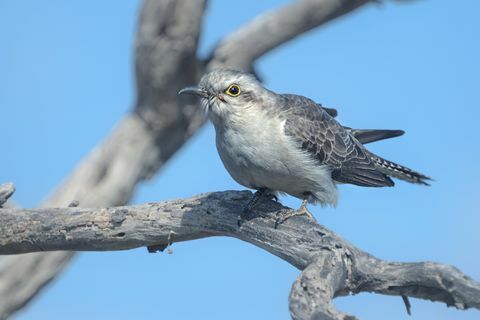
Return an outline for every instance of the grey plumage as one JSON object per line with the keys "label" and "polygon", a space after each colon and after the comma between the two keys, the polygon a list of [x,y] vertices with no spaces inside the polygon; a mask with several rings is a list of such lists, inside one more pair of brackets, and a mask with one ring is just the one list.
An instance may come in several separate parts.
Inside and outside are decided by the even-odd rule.
{"label": "grey plumage", "polygon": [[360,130],[342,126],[335,118],[338,112],[334,109],[326,108],[306,97],[289,94],[277,94],[264,88],[253,76],[236,71],[222,69],[213,71],[203,76],[197,88],[184,88],[180,93],[192,93],[202,97],[202,104],[215,127],[217,149],[226,168],[235,180],[246,187],[261,190],[267,189],[271,192],[284,192],[296,197],[315,203],[335,205],[337,200],[337,183],[346,183],[371,187],[393,186],[392,177],[414,183],[425,184],[429,177],[375,155],[366,149],[363,144],[398,136],[404,133],[400,130]]}
{"label": "grey plumage", "polygon": [[[396,137],[403,135],[405,132],[402,130],[375,129],[353,129],[345,126],[343,127],[360,142],[363,144],[367,144],[373,142]],[[338,116],[338,111],[335,109],[326,107],[321,104],[316,103],[311,100],[301,96],[289,94],[284,94],[280,95],[288,99],[300,100],[305,102],[310,105],[314,108],[319,107],[323,108],[330,116],[334,118]]]}

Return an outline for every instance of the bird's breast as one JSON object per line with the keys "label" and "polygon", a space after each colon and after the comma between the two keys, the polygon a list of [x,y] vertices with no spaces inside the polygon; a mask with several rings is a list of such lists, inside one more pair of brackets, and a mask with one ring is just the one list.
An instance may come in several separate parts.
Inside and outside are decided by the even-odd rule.
{"label": "bird's breast", "polygon": [[319,174],[324,174],[324,170],[320,168],[317,164],[287,137],[284,132],[284,120],[273,117],[263,117],[258,116],[254,118],[243,117],[242,120],[221,128],[216,128],[216,143],[219,154],[228,172],[239,183],[250,188],[257,188],[264,187],[274,190],[283,191],[296,196],[300,195],[305,191],[314,188]]}
{"label": "bird's breast", "polygon": [[218,152],[226,168],[235,180],[241,184],[251,188],[262,187],[266,180],[275,173],[284,172],[288,171],[288,168],[282,160],[282,156],[288,153],[280,136],[281,132],[281,122],[275,123],[272,121],[263,121],[256,119],[255,121],[245,122],[224,128],[221,130],[216,130],[217,134],[216,141]]}

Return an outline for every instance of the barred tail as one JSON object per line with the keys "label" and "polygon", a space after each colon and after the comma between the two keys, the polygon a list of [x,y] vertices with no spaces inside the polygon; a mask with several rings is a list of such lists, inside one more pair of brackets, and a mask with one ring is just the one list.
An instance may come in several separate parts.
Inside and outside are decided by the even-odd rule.
{"label": "barred tail", "polygon": [[389,176],[397,178],[411,183],[427,185],[427,186],[431,185],[426,181],[431,180],[431,178],[413,170],[382,158],[374,154],[370,154],[372,160],[379,171]]}

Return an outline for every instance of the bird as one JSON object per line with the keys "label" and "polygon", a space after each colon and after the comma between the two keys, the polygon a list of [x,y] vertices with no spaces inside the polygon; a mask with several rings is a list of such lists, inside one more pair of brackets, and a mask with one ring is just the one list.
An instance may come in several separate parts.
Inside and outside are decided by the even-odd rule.
{"label": "bird", "polygon": [[203,75],[197,86],[191,86],[181,89],[178,94],[190,94],[200,97],[200,104],[215,128],[217,150],[226,169],[234,180],[240,184],[256,191],[246,207],[239,216],[239,224],[251,218],[251,213],[257,202],[264,198],[276,198],[280,194],[287,194],[302,200],[301,206],[284,217],[282,221],[297,215],[306,215],[313,219],[307,208],[308,203],[336,206],[338,199],[338,184],[351,184],[364,187],[394,187],[394,178],[416,184],[429,185],[429,177],[406,167],[380,157],[367,149],[364,144],[402,135],[403,130],[353,129],[342,125],[336,120],[337,113],[336,109],[326,107],[304,96],[292,94],[279,94],[267,89],[251,74],[231,69],[215,69]]}

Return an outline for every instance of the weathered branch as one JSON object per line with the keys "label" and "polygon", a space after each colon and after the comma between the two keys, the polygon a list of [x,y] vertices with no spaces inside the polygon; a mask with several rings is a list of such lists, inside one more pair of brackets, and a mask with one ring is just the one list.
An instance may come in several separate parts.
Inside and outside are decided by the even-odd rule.
{"label": "weathered branch", "polygon": [[185,241],[214,236],[225,236],[234,237],[253,244],[287,261],[304,272],[294,284],[290,297],[290,309],[294,319],[355,319],[336,311],[330,301],[336,297],[361,292],[373,292],[390,295],[407,296],[442,302],[459,309],[480,308],[480,284],[469,278],[453,267],[430,262],[416,263],[397,263],[384,261],[367,254],[324,227],[306,218],[292,218],[274,229],[276,218],[289,209],[273,201],[259,206],[256,217],[238,228],[236,218],[251,196],[250,192],[229,191],[201,195],[191,198],[134,206],[93,209],[81,208],[32,209],[28,210],[12,209],[0,209],[0,254],[10,254],[57,250],[96,251],[129,249],[143,246],[156,245],[166,246],[172,242]]}
{"label": "weathered branch", "polygon": [[[73,252],[68,252],[56,251],[58,252],[34,253],[12,256],[5,256],[0,259],[0,277],[3,281],[0,281],[0,319],[7,319],[12,312],[25,306],[34,296],[33,292],[37,292],[68,264],[73,256]],[[22,276],[27,279],[21,279]]]}
{"label": "weathered branch", "polygon": [[210,67],[230,66],[242,70],[250,71],[254,62],[260,57],[292,39],[318,26],[328,22],[335,18],[350,12],[359,7],[372,1],[369,0],[304,0],[302,1],[296,1],[290,4],[262,15],[256,18],[224,39],[216,49],[213,54],[213,59]]}
{"label": "weathered branch", "polygon": [[192,83],[197,76],[194,72],[184,69],[196,62],[196,53],[205,0],[147,0],[141,10],[136,45],[137,102],[133,113],[126,116],[108,138],[96,148],[92,152],[44,205],[49,206],[65,206],[72,200],[78,200],[82,206],[105,206],[122,205],[129,201],[138,182],[150,177],[161,167],[178,148],[180,140],[184,141],[183,137],[190,122],[184,114],[183,105],[177,98],[177,93],[180,88]]}
{"label": "weathered branch", "polygon": [[331,302],[333,298],[347,295],[351,293],[369,292],[406,297],[413,297],[428,300],[441,302],[461,310],[472,308],[480,309],[480,284],[466,276],[454,267],[431,262],[409,263],[403,263],[383,261],[349,245],[341,245],[334,250],[328,246],[324,246],[322,250],[294,283],[290,296],[290,311],[294,319],[334,319],[355,320],[355,317],[341,313],[334,308]]}
{"label": "weathered branch", "polygon": [[383,261],[366,255],[355,261],[355,273],[351,276],[355,281],[355,287],[350,289],[354,292],[366,291],[390,295],[400,295],[443,302],[449,306],[453,306],[458,309],[464,309],[473,308],[480,309],[480,297],[479,284],[466,276],[455,267],[432,262],[410,263],[400,263]]}
{"label": "weathered branch", "polygon": [[339,319],[346,320],[353,320],[357,318],[344,314],[336,310],[332,303],[333,300],[345,285],[350,269],[348,262],[349,260],[344,256],[346,252],[340,248],[335,250],[325,247],[323,251],[304,269],[300,276],[293,284],[289,300],[290,311],[293,319],[297,320],[310,319],[335,320]]}
{"label": "weathered branch", "polygon": [[[196,59],[197,44],[206,0],[147,0],[144,5],[139,23],[137,39],[138,102],[134,112],[128,115],[119,123],[110,136],[92,151],[43,205],[48,206],[66,206],[73,200],[78,200],[82,206],[109,206],[126,204],[130,200],[136,186],[141,181],[152,176],[193,133],[198,125],[194,117],[187,116],[190,109],[182,107],[176,97],[178,89],[191,83],[197,77],[193,69],[187,72],[184,68]],[[4,319],[22,307],[36,295],[67,263],[74,253],[69,251],[21,256],[0,257],[0,319]],[[23,268],[35,269],[37,272],[23,273]]]}

